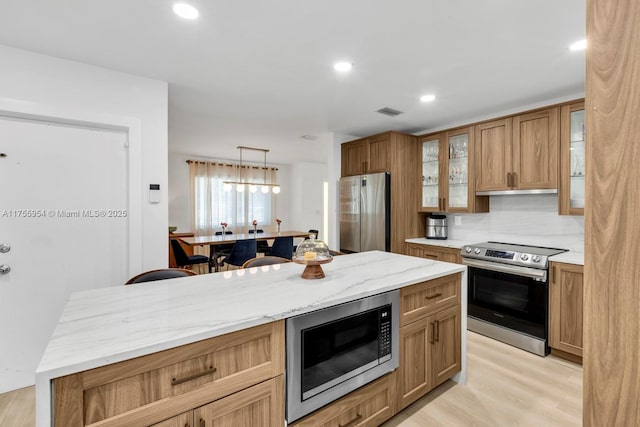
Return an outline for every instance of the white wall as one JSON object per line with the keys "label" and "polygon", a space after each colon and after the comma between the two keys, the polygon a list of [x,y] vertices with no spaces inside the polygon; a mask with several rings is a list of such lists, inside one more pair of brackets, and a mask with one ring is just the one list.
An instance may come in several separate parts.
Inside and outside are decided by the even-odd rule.
{"label": "white wall", "polygon": [[[513,243],[521,243],[533,245],[564,248],[583,252],[584,242],[584,216],[558,216],[558,196],[553,194],[545,195],[524,195],[490,196],[490,212],[479,214],[448,214],[449,238],[471,242],[495,241]],[[462,225],[455,225],[455,216],[460,216]]]}
{"label": "white wall", "polygon": [[[75,116],[79,120],[89,117],[113,118],[115,122],[124,121],[140,123],[140,146],[133,148],[139,152],[134,158],[140,161],[132,170],[141,175],[142,185],[127,189],[132,194],[139,194],[135,208],[140,210],[141,218],[139,229],[132,230],[133,238],[141,253],[140,265],[130,267],[139,271],[165,267],[168,259],[166,236],[167,230],[167,160],[168,92],[167,83],[117,72],[97,67],[29,52],[0,45],[0,101],[4,105],[16,105],[23,111],[48,111],[63,117]],[[161,185],[161,203],[149,204],[148,189],[151,183]]]}

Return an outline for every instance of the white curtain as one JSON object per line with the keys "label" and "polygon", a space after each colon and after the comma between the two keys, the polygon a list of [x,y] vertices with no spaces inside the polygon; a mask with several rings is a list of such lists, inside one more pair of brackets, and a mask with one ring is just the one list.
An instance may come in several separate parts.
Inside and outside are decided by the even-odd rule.
{"label": "white curtain", "polygon": [[277,183],[277,169],[243,165],[241,169],[239,165],[194,161],[189,161],[192,204],[192,229],[196,235],[212,235],[217,231],[221,231],[221,221],[228,224],[227,230],[236,233],[246,233],[255,219],[258,223],[258,228],[268,231],[275,228],[275,212],[277,195],[270,192],[264,194],[259,186],[254,193],[245,185],[245,192],[237,192],[235,184],[230,192],[224,190],[223,181],[237,181],[261,183]]}

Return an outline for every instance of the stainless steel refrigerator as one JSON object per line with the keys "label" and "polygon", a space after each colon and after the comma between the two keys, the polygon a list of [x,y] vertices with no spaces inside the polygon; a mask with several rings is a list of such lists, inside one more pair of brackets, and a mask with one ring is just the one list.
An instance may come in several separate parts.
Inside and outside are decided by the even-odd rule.
{"label": "stainless steel refrigerator", "polygon": [[347,253],[374,250],[390,251],[390,175],[386,173],[378,173],[340,178],[339,204],[340,208],[340,251]]}

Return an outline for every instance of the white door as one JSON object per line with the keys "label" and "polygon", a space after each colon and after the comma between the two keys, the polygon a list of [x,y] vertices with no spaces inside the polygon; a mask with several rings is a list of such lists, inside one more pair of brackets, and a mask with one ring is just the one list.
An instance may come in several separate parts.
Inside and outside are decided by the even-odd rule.
{"label": "white door", "polygon": [[128,199],[127,134],[121,132],[11,118],[0,116],[0,243],[11,248],[5,253],[0,245],[0,265],[10,267],[10,272],[0,275],[0,393],[35,384],[35,371],[70,292],[124,284],[128,273],[128,232],[127,203]]}

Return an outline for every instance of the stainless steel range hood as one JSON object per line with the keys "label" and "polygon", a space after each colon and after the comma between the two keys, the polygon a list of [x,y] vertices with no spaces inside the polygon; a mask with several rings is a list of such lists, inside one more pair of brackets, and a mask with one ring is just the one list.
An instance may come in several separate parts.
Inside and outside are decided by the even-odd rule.
{"label": "stainless steel range hood", "polygon": [[559,190],[555,189],[530,189],[526,190],[502,190],[484,191],[476,192],[476,195],[479,196],[514,195],[524,195],[547,194],[557,194]]}

